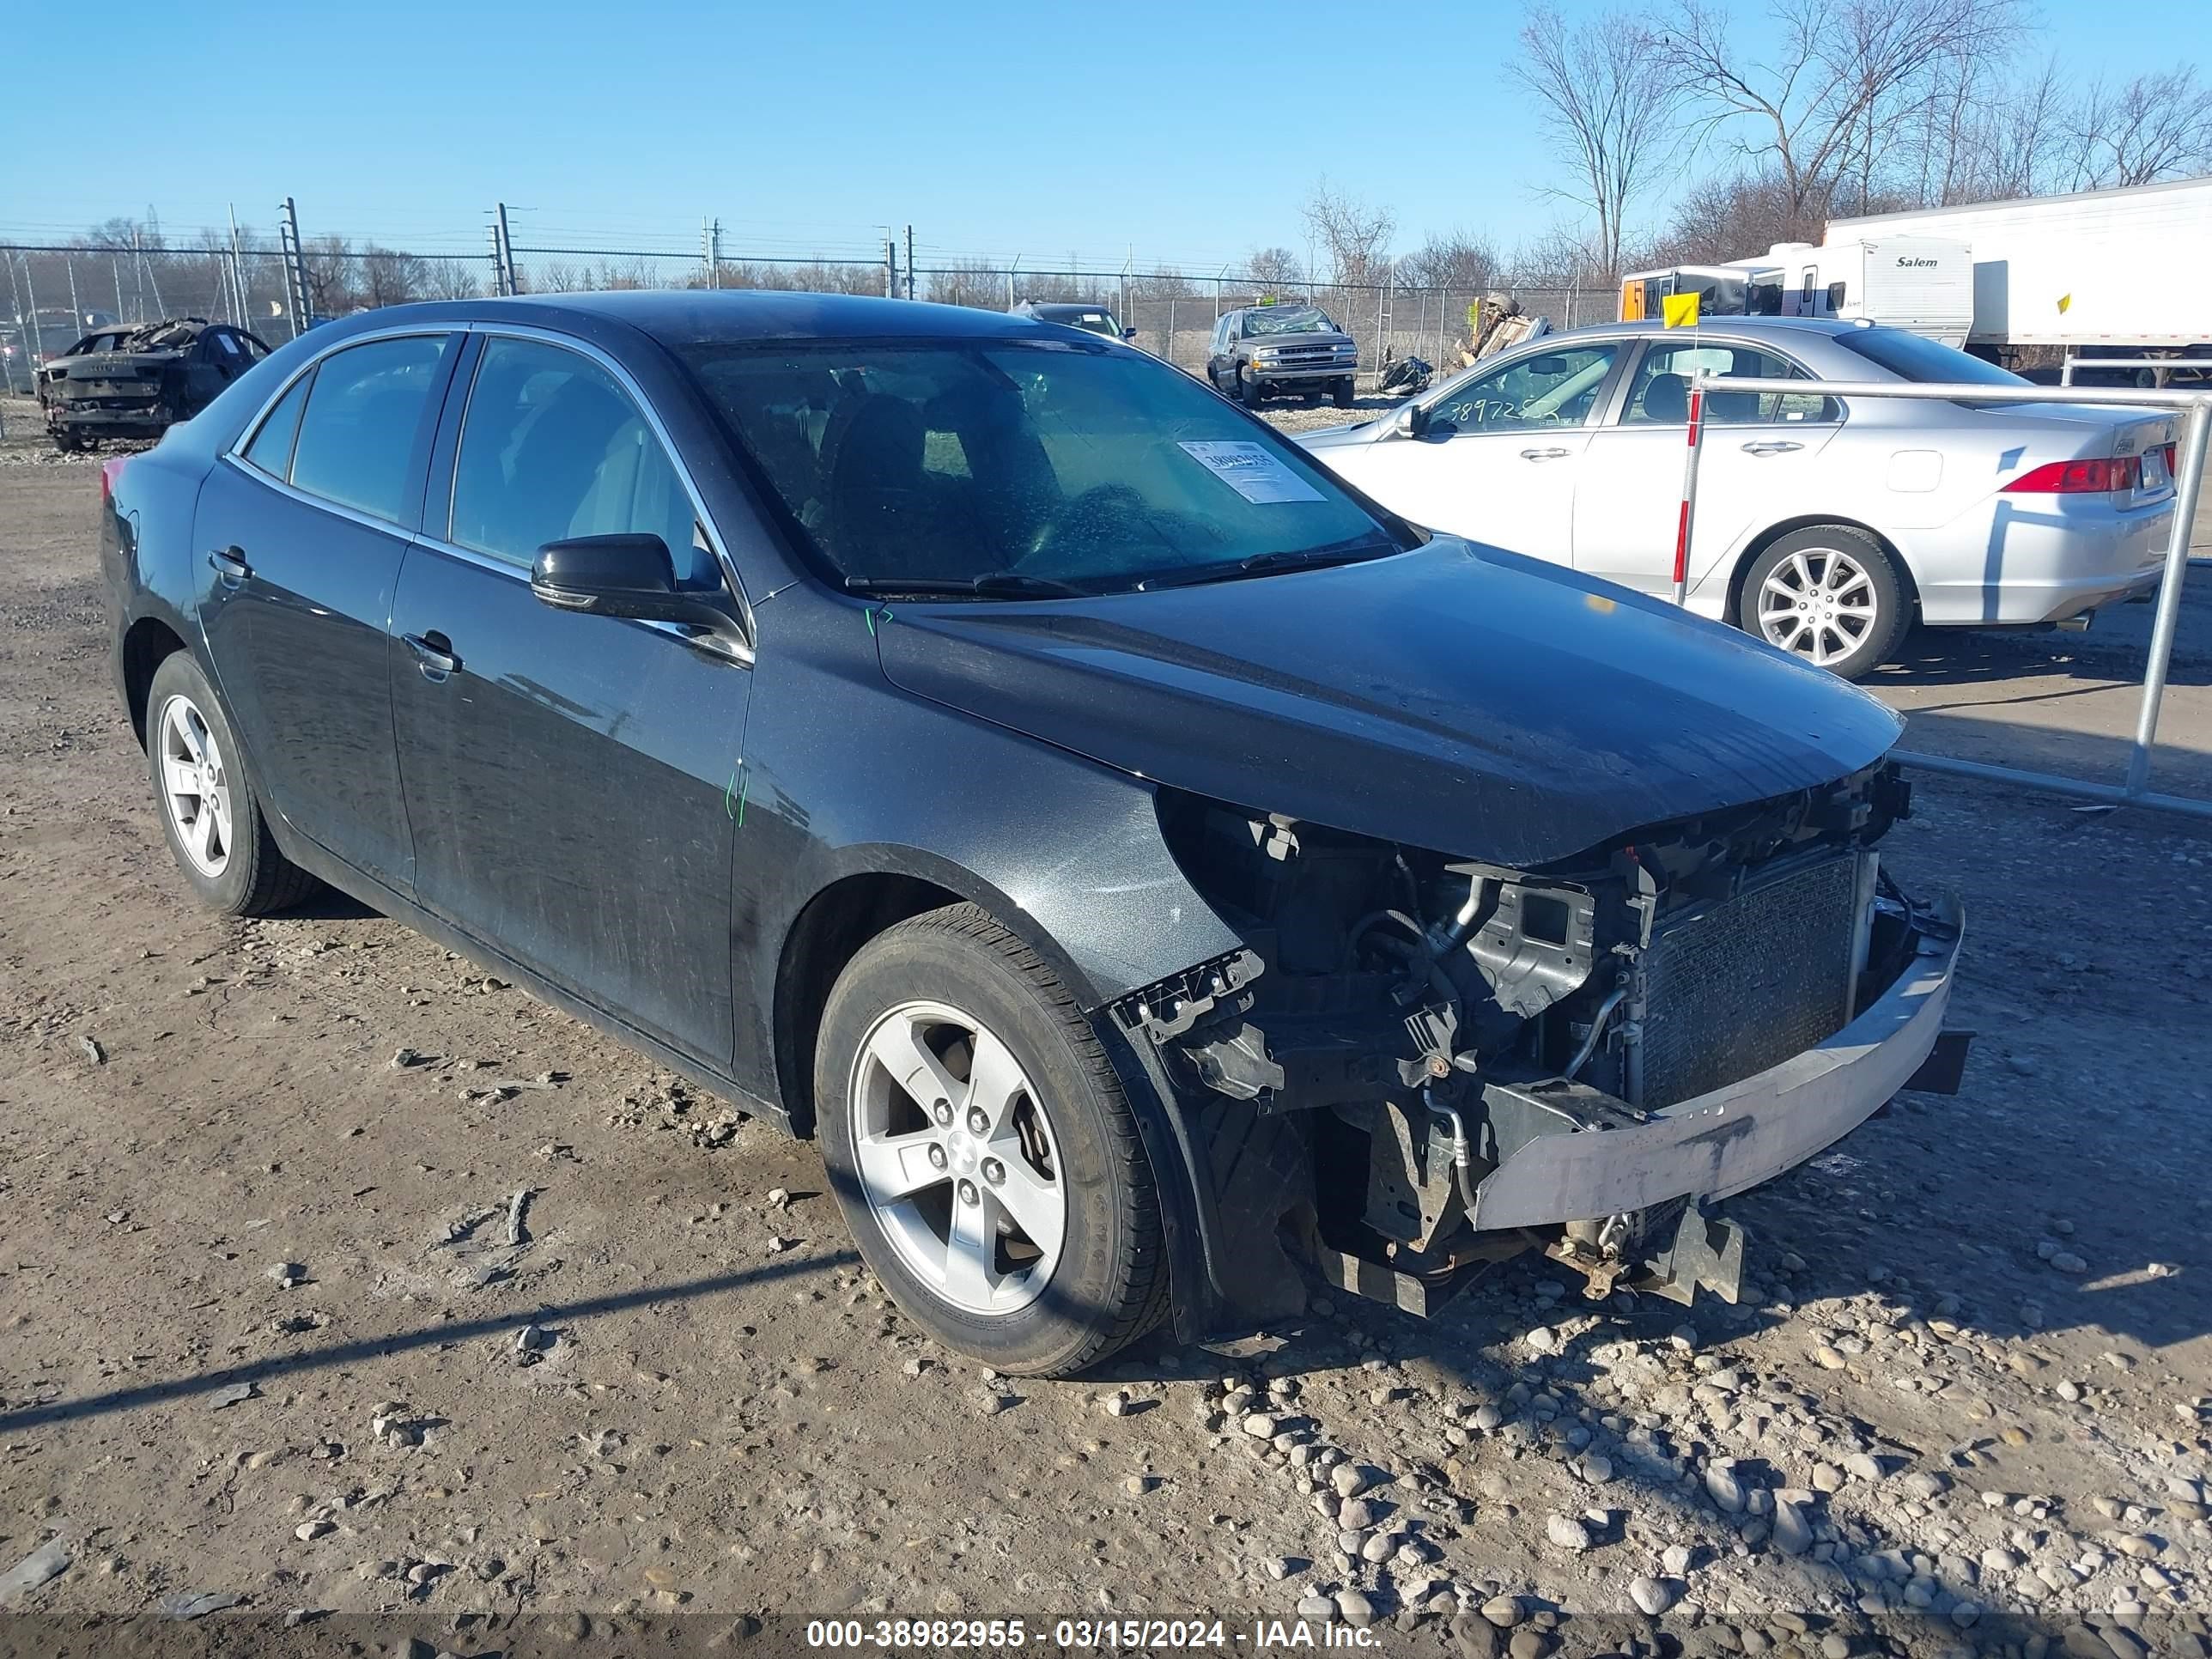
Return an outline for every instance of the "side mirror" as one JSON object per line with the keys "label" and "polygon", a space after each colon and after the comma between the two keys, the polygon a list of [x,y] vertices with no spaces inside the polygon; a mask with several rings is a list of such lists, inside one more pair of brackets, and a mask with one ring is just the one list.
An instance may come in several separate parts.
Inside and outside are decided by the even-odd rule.
{"label": "side mirror", "polygon": [[1419,404],[1409,402],[1401,405],[1388,416],[1387,436],[1394,439],[1415,437],[1420,434],[1424,423],[1424,411]]}
{"label": "side mirror", "polygon": [[532,566],[532,591],[540,601],[556,608],[618,617],[671,622],[708,628],[726,635],[736,629],[728,611],[707,596],[683,592],[677,587],[671,554],[663,538],[653,533],[617,533],[568,538],[543,544]]}
{"label": "side mirror", "polygon": [[1133,326],[1124,326],[1121,331],[1121,337],[1125,341],[1133,341],[1137,337],[1138,330]]}

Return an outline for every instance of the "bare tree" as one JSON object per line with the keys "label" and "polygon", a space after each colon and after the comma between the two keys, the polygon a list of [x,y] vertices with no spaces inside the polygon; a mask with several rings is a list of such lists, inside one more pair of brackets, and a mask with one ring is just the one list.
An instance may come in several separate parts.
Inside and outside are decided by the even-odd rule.
{"label": "bare tree", "polygon": [[1548,5],[1530,10],[1521,30],[1522,56],[1507,72],[1539,102],[1540,124],[1566,149],[1577,182],[1548,192],[1589,210],[1596,222],[1590,252],[1607,281],[1618,276],[1626,216],[1631,204],[1650,189],[1680,143],[1670,120],[1685,92],[1681,74],[1655,46],[1649,31],[1634,13],[1603,13],[1571,27]]}
{"label": "bare tree", "polygon": [[1332,189],[1325,174],[1315,185],[1301,215],[1310,234],[1329,253],[1333,282],[1355,284],[1378,282],[1388,260],[1388,247],[1395,227],[1395,217],[1389,209],[1371,207],[1357,198]]}
{"label": "bare tree", "polygon": [[2193,67],[2186,66],[2140,76],[2116,88],[2093,81],[2063,124],[2069,188],[2082,189],[2140,185],[2203,168],[2212,159],[2212,89],[2199,82]]}
{"label": "bare tree", "polygon": [[1856,207],[1869,207],[1892,133],[1921,116],[1946,80],[2002,62],[2021,37],[2021,0],[1776,0],[1771,15],[1780,42],[1774,63],[1760,64],[1739,55],[1729,40],[1727,11],[1710,0],[1684,0],[1680,25],[1657,36],[1656,58],[1703,106],[1705,131],[1729,136],[1759,173],[1771,172],[1781,183],[1792,239],[1813,239],[1845,185],[1856,185]]}
{"label": "bare tree", "polygon": [[1291,250],[1279,246],[1254,250],[1247,258],[1247,272],[1254,287],[1265,291],[1295,287],[1306,280],[1303,264]]}
{"label": "bare tree", "polygon": [[1456,230],[1445,236],[1431,235],[1421,247],[1397,260],[1397,278],[1401,285],[1416,288],[1434,288],[1477,295],[1497,282],[1498,261],[1489,243]]}
{"label": "bare tree", "polygon": [[408,302],[423,297],[429,278],[426,262],[418,255],[390,249],[372,242],[365,246],[356,260],[359,303],[369,308]]}

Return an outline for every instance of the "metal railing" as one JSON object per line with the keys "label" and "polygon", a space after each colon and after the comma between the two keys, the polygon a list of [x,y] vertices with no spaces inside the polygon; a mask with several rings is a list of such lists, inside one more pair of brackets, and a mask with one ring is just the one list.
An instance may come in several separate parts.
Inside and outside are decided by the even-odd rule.
{"label": "metal railing", "polygon": [[2062,366],[2060,386],[2074,386],[2076,369],[2107,370],[2112,369],[2164,371],[2169,374],[2175,369],[2192,370],[2201,374],[2212,374],[2212,359],[2178,357],[2100,358],[2068,356]]}
{"label": "metal railing", "polygon": [[[2148,788],[2151,762],[2175,637],[2192,532],[2212,432],[2212,392],[2155,389],[1887,382],[1820,381],[1820,392],[1837,398],[1873,398],[1956,402],[2112,405],[2183,412],[2186,418],[2172,478],[2172,521],[2162,568],[2138,717],[2124,783],[2116,785],[1909,750],[1896,750],[1896,759],[1923,770],[2016,784],[2103,804],[2142,805],[2203,818],[2212,818],[2212,801],[2154,793]],[[1674,571],[1674,603],[1686,604],[1688,554],[1704,432],[1703,405],[1706,391],[1722,386],[1729,392],[1803,396],[1809,384],[1802,380],[1715,377],[1702,371],[1692,377],[1687,449]]]}

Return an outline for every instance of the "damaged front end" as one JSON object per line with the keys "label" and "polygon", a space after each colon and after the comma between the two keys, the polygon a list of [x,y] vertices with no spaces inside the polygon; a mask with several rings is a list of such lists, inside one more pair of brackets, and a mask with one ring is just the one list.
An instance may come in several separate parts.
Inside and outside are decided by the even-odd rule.
{"label": "damaged front end", "polygon": [[1883,874],[1874,844],[1909,808],[1909,787],[1881,763],[1825,787],[1639,831],[1577,857],[1521,870],[1381,842],[1162,789],[1163,836],[1188,878],[1246,947],[1117,1001],[1113,1016],[1182,1111],[1224,1326],[1275,1317],[1302,1304],[1301,1261],[1333,1285],[1425,1314],[1498,1261],[1536,1245],[1586,1273],[1593,1296],[1625,1285],[1687,1300],[1700,1285],[1733,1301],[1741,1269],[1741,1235],[1701,1207],[1790,1169],[1847,1133],[1905,1086],[1954,1089],[1964,1038],[1942,1033],[1961,919],[1949,899],[1912,900]]}

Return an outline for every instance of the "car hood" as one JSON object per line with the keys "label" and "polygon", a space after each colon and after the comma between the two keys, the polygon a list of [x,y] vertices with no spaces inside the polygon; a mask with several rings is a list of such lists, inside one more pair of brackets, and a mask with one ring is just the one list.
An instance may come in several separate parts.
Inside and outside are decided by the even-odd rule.
{"label": "car hood", "polygon": [[1373,441],[1382,428],[1380,424],[1395,409],[1370,416],[1358,422],[1336,425],[1286,434],[1299,446],[1310,451],[1319,452],[1362,445]]}
{"label": "car hood", "polygon": [[1440,537],[1421,550],[1361,564],[1093,599],[1025,603],[896,604],[875,634],[884,672],[900,688],[1143,777],[1232,804],[1446,853],[1525,867],[1579,854],[1630,830],[1831,782],[1877,761],[1903,729],[1895,714],[1857,689],[1744,635],[1621,589],[1504,552]]}

